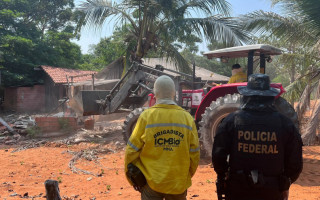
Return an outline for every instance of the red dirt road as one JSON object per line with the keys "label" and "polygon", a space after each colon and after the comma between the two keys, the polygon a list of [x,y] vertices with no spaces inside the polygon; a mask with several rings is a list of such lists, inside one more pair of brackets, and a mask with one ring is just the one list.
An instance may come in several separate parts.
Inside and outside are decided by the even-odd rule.
{"label": "red dirt road", "polygon": [[[100,178],[92,175],[76,174],[71,171],[68,165],[73,156],[66,150],[77,151],[95,146],[89,143],[83,143],[78,145],[70,146],[63,145],[55,148],[54,145],[46,145],[42,147],[11,153],[12,149],[0,149],[0,161],[1,165],[0,176],[0,200],[4,199],[8,200],[19,199],[24,195],[30,199],[44,199],[45,193],[44,181],[48,179],[52,179],[60,181],[59,186],[62,199],[66,199],[87,200],[91,199],[116,200],[139,200],[139,195],[127,182],[125,178],[123,165],[124,161],[124,156],[123,145],[119,147],[116,153],[99,154],[97,162],[83,159],[79,160],[75,166],[78,168],[102,175]],[[320,200],[320,146],[314,146],[312,147],[304,147],[304,169],[298,180],[292,186],[290,192],[290,200]],[[188,191],[188,199],[199,200],[217,200],[214,183],[216,176],[211,166],[202,161],[193,179],[193,185]],[[114,144],[109,144],[107,148],[116,148]]]}

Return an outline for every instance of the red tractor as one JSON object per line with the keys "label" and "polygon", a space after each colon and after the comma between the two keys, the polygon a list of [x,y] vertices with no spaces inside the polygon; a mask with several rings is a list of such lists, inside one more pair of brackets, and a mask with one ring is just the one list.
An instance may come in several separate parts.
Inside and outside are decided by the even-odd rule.
{"label": "red tractor", "polygon": [[[204,156],[211,156],[213,142],[218,126],[225,117],[230,113],[239,109],[240,103],[240,95],[236,87],[248,85],[245,81],[244,83],[240,83],[226,84],[213,87],[203,98],[195,113],[195,121],[197,125],[200,138],[201,148],[201,154]],[[282,53],[280,49],[264,44],[259,44],[255,45],[241,46],[215,50],[203,54],[210,59],[215,58],[219,58],[223,60],[226,60],[230,58],[248,57],[247,70],[247,74],[248,76],[254,72],[254,58],[260,58],[259,73],[265,73],[266,61],[271,61],[271,56],[275,55],[279,55]],[[281,90],[280,94],[276,97],[275,106],[280,112],[290,118],[298,127],[298,119],[294,108],[283,98],[279,96],[285,92],[281,84],[277,83],[272,83],[271,86]],[[145,108],[138,108],[130,113],[124,123],[123,132],[125,141],[128,141],[137,119],[144,109]],[[192,97],[195,95],[186,95],[194,92],[187,90],[183,90],[184,96],[192,102]],[[205,93],[201,90],[196,90],[197,96],[200,97]]]}

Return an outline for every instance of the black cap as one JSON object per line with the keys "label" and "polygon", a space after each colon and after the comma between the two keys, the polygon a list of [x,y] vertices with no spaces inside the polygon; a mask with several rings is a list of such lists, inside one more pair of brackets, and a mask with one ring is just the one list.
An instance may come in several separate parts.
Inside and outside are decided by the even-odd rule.
{"label": "black cap", "polygon": [[280,92],[280,90],[275,88],[270,87],[270,80],[268,75],[262,74],[253,74],[249,76],[247,86],[238,86],[238,90],[241,95],[248,96],[277,96]]}
{"label": "black cap", "polygon": [[234,64],[233,66],[232,64],[232,69],[238,69],[242,67],[238,64]]}

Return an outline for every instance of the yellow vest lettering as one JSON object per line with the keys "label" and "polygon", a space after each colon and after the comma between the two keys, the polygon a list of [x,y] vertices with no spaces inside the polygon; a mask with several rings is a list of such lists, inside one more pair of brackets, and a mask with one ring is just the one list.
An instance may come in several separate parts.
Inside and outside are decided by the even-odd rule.
{"label": "yellow vest lettering", "polygon": [[248,152],[248,144],[244,143],[243,146],[243,152]]}
{"label": "yellow vest lettering", "polygon": [[255,151],[255,145],[253,144],[249,144],[249,153],[254,153]]}
{"label": "yellow vest lettering", "polygon": [[271,139],[270,141],[275,141],[276,143],[277,139],[276,134],[275,132],[272,132]]}
{"label": "yellow vest lettering", "polygon": [[238,131],[238,139],[242,139],[240,138],[243,137],[244,133],[243,131]]}
{"label": "yellow vest lettering", "polygon": [[274,146],[270,145],[268,150],[268,154],[273,154],[273,147]]}
{"label": "yellow vest lettering", "polygon": [[261,141],[266,141],[266,132],[262,132],[261,135]]}
{"label": "yellow vest lettering", "polygon": [[257,154],[261,154],[261,144],[256,144],[255,149],[255,153]]}
{"label": "yellow vest lettering", "polygon": [[[252,131],[251,134],[251,141],[256,141],[258,139],[256,139],[254,131]],[[256,133],[259,134],[259,133],[260,132]]]}
{"label": "yellow vest lettering", "polygon": [[267,145],[262,145],[262,152],[261,150],[262,154],[267,154]]}
{"label": "yellow vest lettering", "polygon": [[278,154],[277,146],[274,144],[264,145],[266,144],[258,144],[244,143],[238,142],[238,151],[241,152],[257,154]]}
{"label": "yellow vest lettering", "polygon": [[244,135],[244,139],[247,140],[251,139],[250,138],[250,132],[249,131],[245,131]]}
{"label": "yellow vest lettering", "polygon": [[275,154],[279,153],[277,149],[277,147],[278,146],[274,145],[274,154]]}
{"label": "yellow vest lettering", "polygon": [[243,143],[240,143],[239,141],[238,146],[238,151],[242,151],[241,150],[243,147]]}

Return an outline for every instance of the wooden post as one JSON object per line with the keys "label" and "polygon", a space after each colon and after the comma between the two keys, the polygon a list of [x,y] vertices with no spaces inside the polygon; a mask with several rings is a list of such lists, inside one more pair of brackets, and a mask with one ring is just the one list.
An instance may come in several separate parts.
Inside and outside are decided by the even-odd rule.
{"label": "wooden post", "polygon": [[73,86],[73,78],[75,77],[71,76],[71,83]]}
{"label": "wooden post", "polygon": [[96,90],[95,89],[94,83],[95,85],[94,80],[94,74],[92,74],[92,90]]}
{"label": "wooden post", "polygon": [[62,200],[59,192],[58,181],[52,180],[51,181],[50,179],[45,181],[46,195],[47,200]]}

